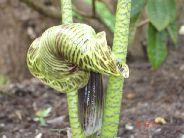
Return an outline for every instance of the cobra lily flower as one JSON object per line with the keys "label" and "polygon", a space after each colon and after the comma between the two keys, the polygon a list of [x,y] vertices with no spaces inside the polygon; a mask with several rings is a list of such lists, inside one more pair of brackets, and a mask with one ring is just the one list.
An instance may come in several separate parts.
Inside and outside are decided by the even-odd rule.
{"label": "cobra lily flower", "polygon": [[27,63],[29,68],[31,72],[34,76],[39,78],[42,82],[57,90],[61,92],[69,92],[83,87],[87,84],[89,77],[89,72],[91,71],[104,74],[117,76],[121,76],[127,78],[129,73],[127,65],[122,65],[116,61],[111,51],[111,50],[107,44],[105,32],[96,33],[93,28],[85,24],[76,23],[67,24],[56,26],[50,28],[43,33],[41,37],[37,38],[31,45],[28,51],[27,58]]}

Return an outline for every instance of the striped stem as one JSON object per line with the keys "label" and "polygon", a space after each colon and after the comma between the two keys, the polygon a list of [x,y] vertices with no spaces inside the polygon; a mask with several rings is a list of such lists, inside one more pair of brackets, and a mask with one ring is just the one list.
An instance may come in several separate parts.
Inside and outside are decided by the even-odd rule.
{"label": "striped stem", "polygon": [[73,22],[72,11],[72,4],[71,0],[61,0],[61,4],[62,18],[62,24],[66,24],[71,23]]}
{"label": "striped stem", "polygon": [[[76,90],[77,91],[68,92],[67,94],[67,98],[69,114],[70,125],[72,132],[72,138],[84,138],[84,136],[82,128],[80,122],[80,120],[78,108],[78,91]],[[72,4],[71,0],[61,0],[62,17],[62,24],[66,24],[71,23],[73,22],[72,13]]]}
{"label": "striped stem", "polygon": [[[105,106],[103,119],[102,134],[101,132],[102,137],[107,138],[113,138],[117,136],[120,114],[122,95],[122,91],[124,79],[120,77],[116,77],[110,76],[106,95],[105,100]],[[131,4],[131,0],[119,0],[118,3],[117,7],[116,20],[115,30],[113,48],[113,52],[118,62],[123,64],[122,65],[126,64],[126,59],[128,42],[129,30],[130,16]]]}
{"label": "striped stem", "polygon": [[69,112],[69,116],[70,124],[72,132],[72,138],[84,138],[84,134],[81,126],[80,121],[78,106],[78,92],[76,91],[71,92],[67,93],[68,108]]}

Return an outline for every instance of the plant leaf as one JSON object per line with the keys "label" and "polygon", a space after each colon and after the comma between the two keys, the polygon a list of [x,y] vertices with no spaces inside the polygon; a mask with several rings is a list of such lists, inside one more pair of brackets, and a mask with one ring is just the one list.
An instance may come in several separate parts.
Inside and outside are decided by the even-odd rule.
{"label": "plant leaf", "polygon": [[45,126],[46,124],[46,122],[44,118],[39,118],[39,121],[41,126]]}
{"label": "plant leaf", "polygon": [[131,8],[132,6],[131,11],[131,18],[133,18],[139,15],[141,11],[142,11],[144,6],[145,6],[146,1],[144,0],[133,0],[131,1],[132,5]]}
{"label": "plant leaf", "polygon": [[166,33],[165,31],[159,32],[158,32],[154,26],[150,23],[149,25],[148,32],[148,45],[147,49],[148,57],[153,69],[158,69],[160,66],[165,60],[167,55],[166,38]]}
{"label": "plant leaf", "polygon": [[157,29],[157,30],[161,31],[163,30],[171,23],[176,19],[176,4],[175,0],[148,0],[147,7],[146,6],[148,17],[150,21]]}
{"label": "plant leaf", "polygon": [[[114,32],[115,22],[115,16],[112,14],[104,3],[100,1],[96,1],[96,10],[98,14],[102,20],[109,28],[112,32]],[[87,4],[92,5],[92,0],[84,0]]]}
{"label": "plant leaf", "polygon": [[138,22],[139,17],[143,8],[144,8],[146,1],[144,0],[134,0],[130,1],[132,2],[131,14],[130,25],[130,31],[129,40],[129,44],[130,44],[134,41],[135,35],[137,29],[136,25]]}
{"label": "plant leaf", "polygon": [[44,117],[47,117],[51,111],[52,109],[52,107],[47,107],[49,108],[39,110],[36,114],[37,117],[42,117],[40,118]]}
{"label": "plant leaf", "polygon": [[83,17],[78,13],[73,10],[73,16],[77,18],[78,20],[83,21],[84,19],[84,17]]}
{"label": "plant leaf", "polygon": [[178,40],[178,35],[176,23],[175,21],[169,25],[167,29],[168,32],[174,44],[176,45]]}

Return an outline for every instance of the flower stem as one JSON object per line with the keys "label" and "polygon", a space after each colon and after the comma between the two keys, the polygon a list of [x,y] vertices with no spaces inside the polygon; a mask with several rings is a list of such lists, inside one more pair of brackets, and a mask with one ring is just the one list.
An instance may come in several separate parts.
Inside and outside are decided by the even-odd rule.
{"label": "flower stem", "polygon": [[72,132],[72,138],[84,138],[84,134],[82,129],[81,126],[79,114],[78,105],[78,92],[76,91],[71,92],[67,93],[68,108],[69,112],[69,116],[70,124]]}
{"label": "flower stem", "polygon": [[[105,99],[105,106],[103,119],[102,134],[101,132],[102,137],[107,138],[105,137],[112,138],[113,138],[117,136],[120,114],[122,95],[122,90],[123,86],[124,78],[111,76],[110,75],[109,79],[107,91]],[[128,41],[129,32],[130,16],[131,4],[131,0],[118,0],[115,29],[114,39],[113,46],[113,52],[115,56],[119,63],[122,63],[123,66],[126,62],[127,51]]]}
{"label": "flower stem", "polygon": [[61,0],[61,7],[62,11],[61,9],[62,13],[62,24],[66,24],[71,23],[73,22],[72,11],[72,4],[71,0]]}
{"label": "flower stem", "polygon": [[[84,134],[81,126],[79,114],[78,105],[78,91],[76,90],[77,91],[68,92],[67,94],[67,98],[69,114],[70,125],[72,132],[72,138],[84,138]],[[62,24],[66,24],[71,23],[73,22],[72,13],[72,4],[71,0],[61,0],[62,17]]]}

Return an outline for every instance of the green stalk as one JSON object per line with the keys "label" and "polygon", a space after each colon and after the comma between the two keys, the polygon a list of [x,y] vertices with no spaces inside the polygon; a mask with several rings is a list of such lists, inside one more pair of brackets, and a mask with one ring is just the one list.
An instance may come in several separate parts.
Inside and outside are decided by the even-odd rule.
{"label": "green stalk", "polygon": [[61,0],[61,7],[62,11],[61,9],[62,13],[62,24],[64,24],[73,23],[72,8],[72,4],[71,0]]}
{"label": "green stalk", "polygon": [[69,115],[70,125],[72,132],[72,138],[84,138],[84,134],[81,126],[79,114],[78,107],[78,92],[76,91],[71,92],[67,93],[67,99],[68,105]]}
{"label": "green stalk", "polygon": [[[103,120],[102,132],[101,133],[102,137],[107,138],[113,138],[117,136],[119,122],[121,105],[123,84],[125,78],[119,77],[110,76],[109,79],[107,91],[105,99],[105,106]],[[118,2],[116,16],[115,32],[114,37],[113,49],[112,49],[115,56],[119,63],[120,62],[123,66],[126,62],[127,51],[128,41],[129,32],[130,16],[131,4],[131,0],[119,0]]]}
{"label": "green stalk", "polygon": [[[76,90],[77,91],[68,92],[67,94],[67,98],[69,114],[70,125],[72,132],[72,138],[84,138],[84,134],[81,126],[79,114],[78,105],[78,91]],[[72,5],[71,0],[61,0],[62,17],[62,24],[66,24],[71,23],[73,22],[72,13]]]}

